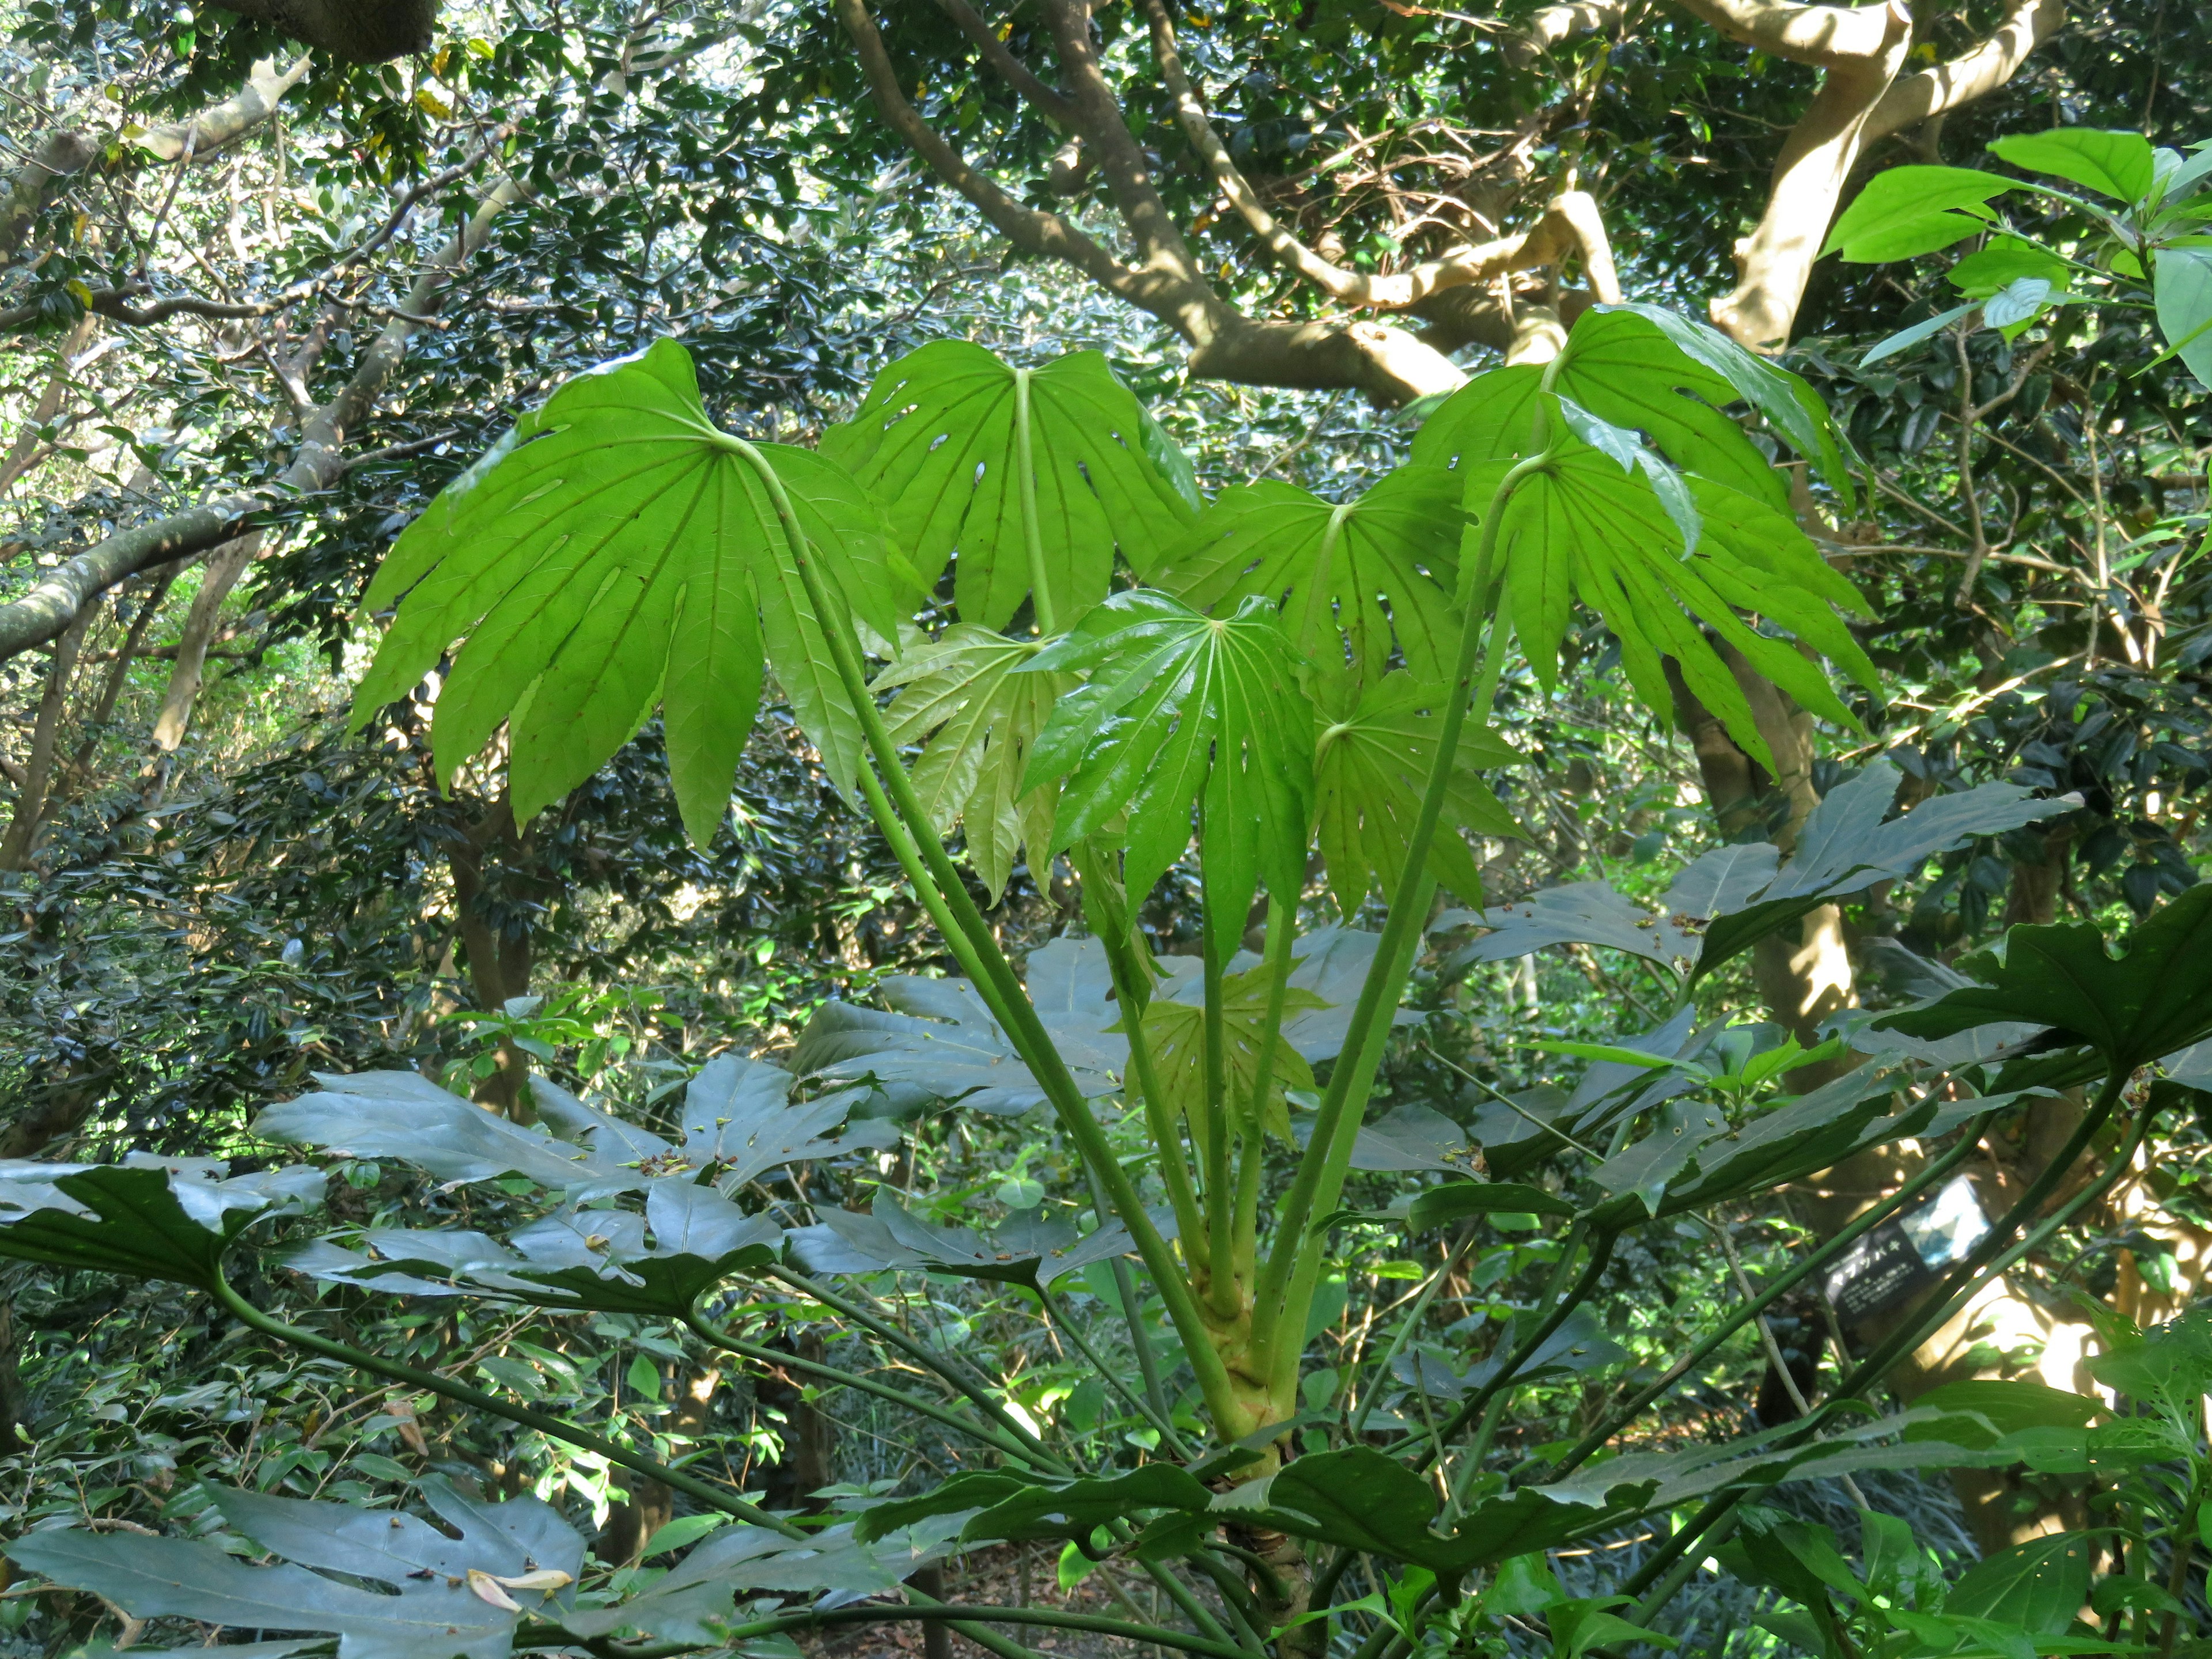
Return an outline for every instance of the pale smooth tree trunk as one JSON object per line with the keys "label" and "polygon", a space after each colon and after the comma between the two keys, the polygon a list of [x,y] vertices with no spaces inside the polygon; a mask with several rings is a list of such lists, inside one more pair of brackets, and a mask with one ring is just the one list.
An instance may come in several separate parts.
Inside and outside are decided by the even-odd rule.
{"label": "pale smooth tree trunk", "polygon": [[177,648],[177,654],[151,738],[155,748],[164,753],[173,753],[182,743],[204,682],[206,656],[227,598],[262,546],[262,532],[254,531],[216,547],[207,555],[202,584],[189,611]]}

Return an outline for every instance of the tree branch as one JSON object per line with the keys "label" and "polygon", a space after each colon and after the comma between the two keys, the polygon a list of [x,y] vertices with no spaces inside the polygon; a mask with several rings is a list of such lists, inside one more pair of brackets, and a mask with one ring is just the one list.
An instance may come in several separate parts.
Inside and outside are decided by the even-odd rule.
{"label": "tree branch", "polygon": [[1136,275],[1062,216],[1035,210],[1013,200],[989,179],[975,171],[955,149],[927,124],[902,92],[887,50],[865,0],[836,0],[837,16],[854,42],[874,101],[885,121],[943,181],[966,198],[991,224],[1025,253],[1062,259],[1119,296],[1139,303]]}
{"label": "tree branch", "polygon": [[2012,12],[1985,41],[1955,59],[1896,80],[1887,89],[1866,123],[1862,142],[1871,142],[1984,97],[2006,83],[2037,47],[2065,24],[2067,15],[2065,0],[2019,0]]}
{"label": "tree branch", "polygon": [[1182,66],[1173,27],[1164,0],[1144,0],[1155,56],[1184,134],[1222,194],[1279,264],[1342,304],[1378,309],[1408,309],[1444,289],[1490,281],[1511,272],[1558,264],[1571,251],[1582,253],[1593,289],[1602,301],[1616,302],[1622,297],[1600,210],[1594,198],[1579,191],[1565,192],[1552,204],[1536,226],[1523,234],[1457,249],[1403,272],[1379,275],[1349,270],[1320,256],[1273,217],[1240,171],[1216,132]]}
{"label": "tree branch", "polygon": [[1066,94],[1045,83],[1014,55],[1006,44],[964,0],[937,0],[939,6],[975,46],[986,62],[1016,91],[1054,122],[1064,127],[1073,125],[1076,118],[1075,108]]}
{"label": "tree branch", "polygon": [[1778,57],[1831,70],[1878,62],[1888,52],[1891,40],[1900,22],[1909,33],[1912,20],[1902,0],[1888,0],[1884,5],[1861,7],[1788,3],[1786,0],[1675,0],[1680,6],[1738,40]]}
{"label": "tree branch", "polygon": [[[159,161],[175,161],[189,155],[192,162],[203,162],[270,117],[283,96],[306,76],[312,61],[304,54],[283,72],[276,70],[274,58],[262,59],[251,68],[246,85],[235,95],[183,122],[166,124],[139,136],[134,147]],[[11,179],[5,204],[0,204],[0,258],[10,258],[17,252],[30,225],[46,204],[48,189],[56,179],[82,172],[100,156],[102,145],[80,133],[56,129],[43,135],[31,157]]]}
{"label": "tree branch", "polygon": [[349,383],[307,422],[293,462],[274,483],[229,495],[115,534],[55,568],[20,599],[0,607],[0,661],[62,634],[91,599],[140,570],[210,549],[239,533],[247,518],[283,498],[326,489],[344,470],[342,446],[346,434],[367,416],[401,364],[416,325],[408,318],[434,313],[453,269],[481,247],[495,217],[525,194],[513,178],[502,178],[483,198],[465,228],[438,251],[411,287],[405,304],[361,355]]}

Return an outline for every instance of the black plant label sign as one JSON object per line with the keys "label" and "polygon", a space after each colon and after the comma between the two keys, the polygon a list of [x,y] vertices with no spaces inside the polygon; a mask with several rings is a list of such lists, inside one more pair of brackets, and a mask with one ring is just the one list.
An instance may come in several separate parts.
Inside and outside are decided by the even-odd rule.
{"label": "black plant label sign", "polygon": [[1878,1225],[1852,1244],[1826,1276],[1824,1289],[1838,1317],[1848,1323],[1861,1321],[1907,1302],[1968,1253],[1989,1231],[1990,1224],[1968,1178],[1960,1176],[1921,1204]]}

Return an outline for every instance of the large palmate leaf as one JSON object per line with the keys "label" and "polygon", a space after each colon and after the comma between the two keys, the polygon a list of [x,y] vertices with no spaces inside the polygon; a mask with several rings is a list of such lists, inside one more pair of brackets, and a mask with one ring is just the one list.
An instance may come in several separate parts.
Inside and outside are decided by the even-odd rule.
{"label": "large palmate leaf", "polygon": [[[872,1079],[998,1115],[1018,1115],[1046,1102],[1046,1096],[969,983],[965,979],[893,975],[878,987],[890,1012],[834,1001],[817,1009],[793,1051],[793,1062],[805,1075],[846,1085]],[[1093,1098],[1122,1089],[1129,1048],[1103,946],[1098,940],[1060,938],[1031,951],[1023,969],[1028,996],[1079,1087]],[[1324,927],[1299,939],[1281,1033],[1288,1054],[1307,1065],[1337,1054],[1379,935]],[[1199,1008],[1203,994],[1202,966],[1191,957],[1165,962],[1151,1000]],[[1245,971],[1259,959],[1242,952],[1228,964],[1233,972]]]}
{"label": "large palmate leaf", "polygon": [[1279,606],[1286,630],[1303,654],[1328,665],[1348,665],[1363,685],[1379,681],[1389,665],[1394,641],[1411,673],[1426,682],[1448,678],[1455,661],[1461,622],[1453,607],[1462,520],[1461,481],[1442,467],[1415,465],[1398,468],[1355,500],[1337,506],[1286,483],[1268,480],[1224,491],[1146,576],[1151,584],[1210,614],[1224,614],[1255,594]]}
{"label": "large palmate leaf", "polygon": [[1939,1037],[1991,1022],[2030,1021],[2095,1049],[2113,1071],[2125,1075],[2136,1066],[2189,1047],[2212,1033],[2212,884],[2199,884],[2168,902],[2136,929],[2116,960],[2094,922],[2016,926],[2005,935],[2002,949],[1977,952],[1956,965],[1984,982],[1954,990],[1929,1005],[1883,1017],[1875,1025],[1922,1037]]}
{"label": "large palmate leaf", "polygon": [[762,1267],[774,1259],[783,1230],[767,1216],[750,1216],[711,1188],[678,1177],[652,1182],[642,1215],[620,1209],[564,1207],[509,1234],[503,1243],[471,1231],[370,1228],[358,1236],[358,1251],[320,1239],[286,1253],[285,1265],[319,1280],[415,1295],[479,1294],[550,1306],[681,1318],[709,1290],[738,1270]]}
{"label": "large palmate leaf", "polygon": [[[824,1206],[817,1210],[821,1221],[788,1235],[793,1255],[810,1272],[831,1274],[866,1273],[897,1269],[919,1269],[1040,1288],[1092,1263],[1135,1252],[1133,1238],[1123,1224],[1113,1221],[1081,1237],[1072,1224],[1040,1216],[1015,1216],[987,1237],[962,1227],[937,1225],[909,1212],[894,1198],[879,1189],[868,1214]],[[1167,1238],[1176,1236],[1174,1212],[1162,1206],[1151,1218]]]}
{"label": "large palmate leaf", "polygon": [[[1435,753],[1447,690],[1395,671],[1362,692],[1348,675],[1317,677],[1322,722],[1315,761],[1319,846],[1340,914],[1348,920],[1377,884],[1385,894],[1395,892]],[[1527,832],[1478,775],[1480,770],[1509,763],[1518,757],[1491,732],[1463,729],[1445,793],[1439,831],[1432,839],[1426,865],[1442,889],[1473,903],[1481,900],[1480,871],[1460,831],[1491,836],[1526,838]]]}
{"label": "large palmate leaf", "polygon": [[[213,1489],[217,1508],[239,1534],[298,1565],[252,1566],[206,1542],[65,1528],[31,1533],[5,1546],[16,1563],[64,1585],[94,1592],[137,1619],[180,1618],[233,1630],[315,1631],[339,1637],[339,1659],[505,1659],[523,1613],[558,1618],[583,1564],[584,1540],[548,1506],[531,1497],[491,1504],[465,1497],[437,1475],[419,1481],[424,1499],[456,1538],[412,1516],[343,1504],[281,1498],[234,1489]],[[383,1583],[389,1594],[366,1589],[325,1573]]]}
{"label": "large palmate leaf", "polygon": [[440,692],[432,731],[441,782],[507,722],[513,811],[524,822],[592,774],[661,707],[673,787],[689,832],[702,844],[719,826],[769,666],[841,788],[851,790],[861,738],[822,630],[846,621],[817,617],[779,511],[786,504],[832,591],[880,635],[890,638],[920,582],[890,555],[879,507],[842,470],[813,453],[778,445],[749,445],[720,432],[703,410],[689,355],[665,339],[642,355],[574,378],[518,426],[514,438],[450,485],[401,537],[368,589],[368,609],[399,608],[355,700],[356,721],[412,688],[458,640],[467,639]]}
{"label": "large palmate leaf", "polygon": [[[1106,595],[1116,546],[1140,569],[1149,566],[1191,517],[1191,505],[1149,455],[1146,419],[1138,404],[1097,352],[1073,352],[1037,369],[1015,368],[968,342],[939,340],[899,359],[879,374],[851,422],[824,433],[822,453],[851,470],[887,503],[898,548],[930,583],[955,553],[955,598],[964,621],[1001,629],[1041,580],[1045,590],[1037,614],[1063,629]],[[1030,489],[1036,534],[1034,553],[1024,529],[1024,489]]]}
{"label": "large palmate leaf", "polygon": [[[1562,430],[1549,464],[1525,479],[1508,501],[1498,529],[1504,608],[1540,682],[1553,684],[1572,603],[1577,598],[1599,614],[1620,643],[1623,666],[1647,708],[1671,724],[1675,702],[1663,665],[1672,658],[1689,689],[1747,752],[1765,758],[1768,753],[1740,684],[1708,636],[1709,630],[1808,708],[1847,726],[1857,724],[1820,670],[1788,641],[1758,632],[1740,617],[1737,607],[1809,616],[1804,595],[1832,595],[1841,581],[1785,515],[1710,481],[1691,481],[1702,515],[1710,502],[1723,533],[1701,533],[1695,553],[1683,555],[1684,536],[1643,471],[1625,471],[1616,459]],[[1844,667],[1871,686],[1876,680],[1871,665],[1831,617],[1823,624]],[[1482,470],[1470,478],[1470,498],[1485,493]]]}
{"label": "large palmate leaf", "polygon": [[1302,888],[1313,803],[1313,708],[1297,684],[1296,654],[1266,599],[1248,597],[1231,620],[1212,620],[1160,592],[1139,589],[1120,593],[1092,610],[1072,633],[1035,657],[1028,672],[1089,672],[1087,684],[1061,699],[1033,750],[1024,784],[1032,788],[1066,777],[1054,840],[1060,847],[1106,830],[1124,811],[1125,881],[1132,896],[1145,895],[1190,844],[1194,804],[1203,819],[1203,867],[1209,923],[1225,948],[1233,950],[1261,877],[1273,894],[1292,902]]}
{"label": "large palmate leaf", "polygon": [[1443,967],[1447,973],[1473,963],[1511,960],[1557,944],[1578,943],[1609,946],[1668,967],[1678,967],[1695,953],[1696,945],[1678,928],[1668,927],[1604,882],[1584,881],[1540,890],[1518,902],[1496,904],[1481,910],[1452,909],[1441,914],[1431,925],[1431,932],[1442,933],[1473,923],[1490,930],[1448,957]]}
{"label": "large palmate leaf", "polygon": [[116,1166],[0,1160],[0,1257],[213,1288],[225,1247],[253,1221],[307,1210],[322,1200],[326,1178],[321,1170],[295,1165],[226,1179],[228,1165],[216,1159],[163,1159],[134,1152]]}
{"label": "large palmate leaf", "polygon": [[681,1145],[599,1111],[541,1079],[532,1083],[544,1119],[557,1135],[509,1121],[407,1071],[316,1075],[321,1089],[263,1112],[253,1127],[265,1137],[367,1158],[392,1158],[416,1164],[444,1182],[477,1182],[517,1175],[557,1193],[573,1205],[672,1179],[693,1181],[703,1175],[725,1193],[734,1192],[770,1168],[877,1145],[894,1132],[879,1123],[855,1123],[833,1139],[853,1102],[836,1098],[791,1104],[792,1075],[768,1063],[727,1054],[708,1062],[685,1087]]}
{"label": "large palmate leaf", "polygon": [[1075,683],[1063,675],[1020,672],[1038,647],[982,628],[963,624],[902,657],[874,682],[877,690],[898,686],[901,694],[886,712],[892,738],[902,746],[929,738],[911,776],[915,792],[940,836],[963,821],[969,859],[994,902],[1010,878],[1017,854],[1025,844],[1040,860],[1051,845],[1058,791],[1049,784],[1024,791],[1022,786],[1029,755],[1059,695]]}

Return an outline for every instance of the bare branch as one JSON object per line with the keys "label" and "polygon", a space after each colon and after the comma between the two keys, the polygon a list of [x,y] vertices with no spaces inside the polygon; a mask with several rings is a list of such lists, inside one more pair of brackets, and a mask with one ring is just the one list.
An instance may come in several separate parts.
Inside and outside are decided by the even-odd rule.
{"label": "bare branch", "polygon": [[873,98],[887,125],[949,185],[968,200],[991,224],[1026,253],[1061,258],[1120,296],[1135,301],[1135,275],[1063,216],[1038,211],[1017,202],[970,166],[957,150],[925,122],[901,90],[886,48],[864,0],[836,0],[838,17],[854,44]]}
{"label": "bare branch", "polygon": [[452,271],[482,246],[495,217],[525,194],[513,178],[502,178],[483,199],[467,225],[434,255],[411,288],[405,304],[361,354],[350,380],[308,421],[293,462],[273,484],[228,495],[117,533],[52,569],[21,598],[0,607],[0,661],[62,634],[93,598],[138,571],[206,550],[240,533],[248,518],[284,498],[326,489],[343,472],[343,441],[369,412],[402,362],[416,324],[408,319],[436,312]]}
{"label": "bare branch", "polygon": [[1396,311],[1415,306],[1441,290],[1559,262],[1571,252],[1583,254],[1593,290],[1606,302],[1622,297],[1601,216],[1595,199],[1582,191],[1566,191],[1553,203],[1536,226],[1519,235],[1459,248],[1404,272],[1380,275],[1349,270],[1320,256],[1273,216],[1241,173],[1214,129],[1184,70],[1164,0],[1144,0],[1155,55],[1184,133],[1222,194],[1279,263],[1341,304]]}

